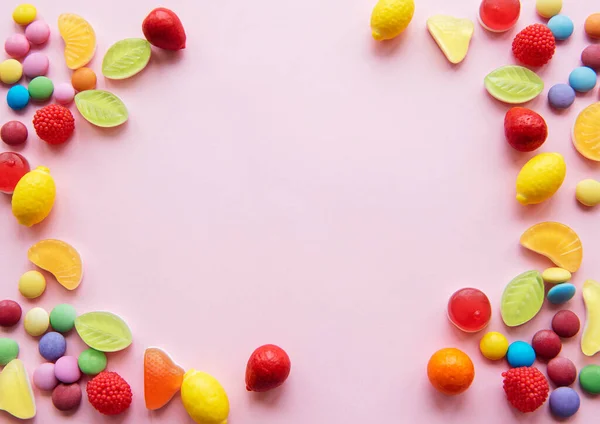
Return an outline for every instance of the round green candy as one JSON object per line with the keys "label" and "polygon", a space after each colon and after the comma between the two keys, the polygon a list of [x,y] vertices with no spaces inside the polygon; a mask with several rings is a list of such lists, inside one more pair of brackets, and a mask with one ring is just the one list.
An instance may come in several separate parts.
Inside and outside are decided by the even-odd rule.
{"label": "round green candy", "polygon": [[28,90],[31,98],[35,100],[41,100],[41,101],[49,99],[52,95],[54,90],[54,86],[52,82],[48,77],[40,76],[35,78],[29,83]]}
{"label": "round green candy", "polygon": [[65,333],[73,329],[75,321],[77,315],[76,311],[74,307],[68,304],[60,304],[53,309],[50,314],[50,324],[54,330],[61,333]]}
{"label": "round green candy", "polygon": [[18,344],[15,340],[8,338],[0,338],[0,365],[4,366],[8,364],[12,360],[16,359],[19,353],[19,348]]}
{"label": "round green candy", "polygon": [[104,353],[91,348],[89,348],[81,353],[78,359],[78,364],[81,372],[87,375],[96,375],[103,371],[106,367],[107,363],[107,358]]}
{"label": "round green candy", "polygon": [[581,370],[579,375],[579,379],[582,389],[588,393],[593,394],[600,394],[600,366],[596,365],[588,365]]}

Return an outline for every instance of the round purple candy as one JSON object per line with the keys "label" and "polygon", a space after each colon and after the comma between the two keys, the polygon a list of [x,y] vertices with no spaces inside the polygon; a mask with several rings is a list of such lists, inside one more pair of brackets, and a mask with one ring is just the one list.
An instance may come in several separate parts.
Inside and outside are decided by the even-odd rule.
{"label": "round purple candy", "polygon": [[598,71],[600,70],[600,44],[594,44],[586,47],[583,51],[581,56],[581,60],[583,65]]}
{"label": "round purple candy", "polygon": [[565,109],[571,106],[575,99],[575,91],[570,85],[566,84],[557,84],[550,88],[548,95],[548,100],[550,104],[553,108],[560,109]]}
{"label": "round purple candy", "polygon": [[42,337],[39,342],[39,354],[47,360],[53,362],[60,358],[65,354],[66,348],[66,341],[64,337],[59,333],[55,332],[49,332]]}
{"label": "round purple candy", "polygon": [[578,410],[580,406],[580,398],[576,391],[568,387],[559,387],[550,394],[549,402],[552,413],[559,418],[568,418],[574,415]]}
{"label": "round purple candy", "polygon": [[34,78],[39,76],[43,76],[47,74],[49,66],[49,61],[48,57],[44,54],[40,52],[35,52],[26,57],[23,62],[23,71],[25,75],[29,78]]}
{"label": "round purple candy", "polygon": [[75,90],[70,83],[61,83],[56,86],[54,90],[54,96],[57,102],[61,104],[68,104],[72,102],[74,98],[75,94]]}
{"label": "round purple candy", "polygon": [[26,37],[32,44],[39,45],[46,43],[48,41],[50,34],[50,29],[48,25],[44,20],[38,20],[33,22],[26,27],[25,34]]}
{"label": "round purple candy", "polygon": [[30,49],[30,45],[29,42],[24,35],[20,34],[13,34],[6,39],[4,47],[7,54],[14,58],[20,58],[26,56]]}
{"label": "round purple candy", "polygon": [[61,382],[68,384],[77,382],[81,378],[81,373],[79,369],[78,362],[77,358],[70,356],[63,356],[56,361],[54,370],[56,378]]}
{"label": "round purple candy", "polygon": [[35,369],[33,376],[33,382],[36,387],[40,390],[45,391],[51,391],[57,386],[58,382],[57,378],[55,376],[55,365],[52,363],[44,363],[39,366]]}

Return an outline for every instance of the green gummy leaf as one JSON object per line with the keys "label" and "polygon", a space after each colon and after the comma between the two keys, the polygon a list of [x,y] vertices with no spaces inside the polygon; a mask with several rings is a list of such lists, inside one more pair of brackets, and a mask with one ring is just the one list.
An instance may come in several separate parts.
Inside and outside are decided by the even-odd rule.
{"label": "green gummy leaf", "polygon": [[526,102],[538,96],[543,90],[544,84],[541,78],[531,70],[523,67],[510,65],[498,68],[486,76],[484,81],[487,91],[495,98],[506,103],[513,104],[517,104]]}
{"label": "green gummy leaf", "polygon": [[122,350],[128,347],[132,342],[132,335],[128,326],[121,318],[114,314],[107,312],[90,312],[77,317],[75,321],[75,326],[76,330],[83,342],[93,349],[104,352],[114,352]]}
{"label": "green gummy leaf", "polygon": [[126,107],[122,101],[115,95],[109,92],[100,90],[88,90],[78,93],[75,97],[76,106],[81,115],[88,121],[93,124],[100,127],[114,127],[122,124],[128,120],[128,112]]}
{"label": "green gummy leaf", "polygon": [[130,38],[119,41],[110,47],[104,57],[102,65],[102,73],[106,78],[119,80],[131,77],[142,71],[147,65],[150,59],[151,53],[151,45],[147,40],[138,38]]}
{"label": "green gummy leaf", "polygon": [[507,326],[512,327],[518,326],[523,324],[535,317],[542,307],[544,299],[544,284],[541,275],[538,271],[528,271],[516,277],[506,286],[501,299],[501,314],[504,322]]}

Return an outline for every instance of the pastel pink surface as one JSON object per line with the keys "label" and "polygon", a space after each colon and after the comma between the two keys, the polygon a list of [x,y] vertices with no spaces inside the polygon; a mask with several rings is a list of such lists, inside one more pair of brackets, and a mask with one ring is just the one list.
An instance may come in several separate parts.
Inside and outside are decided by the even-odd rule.
{"label": "pastel pink surface", "polygon": [[[519,422],[554,423],[547,406],[532,415],[520,416],[505,402],[501,374],[507,363],[483,360],[477,347],[482,334],[462,334],[446,318],[447,298],[460,287],[476,287],[488,294],[494,314],[486,331],[501,331],[511,340],[529,340],[537,330],[549,327],[556,308],[545,305],[541,314],[522,328],[507,330],[500,319],[499,304],[504,286],[523,270],[548,268],[551,262],[518,246],[519,235],[532,224],[549,219],[564,222],[579,232],[587,255],[573,282],[579,289],[586,278],[600,278],[598,209],[581,209],[573,195],[580,179],[598,177],[599,168],[579,156],[570,142],[570,129],[579,111],[598,99],[598,90],[578,96],[572,108],[557,114],[546,105],[549,86],[566,81],[587,42],[582,28],[585,17],[595,11],[593,2],[565,2],[563,10],[577,25],[572,38],[560,44],[550,64],[538,71],[547,85],[542,95],[526,105],[545,117],[551,134],[540,151],[563,153],[569,169],[564,186],[552,200],[536,207],[523,207],[515,201],[515,178],[521,166],[534,155],[514,152],[504,140],[503,119],[508,106],[489,98],[483,87],[483,77],[497,67],[514,62],[509,44],[518,30],[540,20],[532,2],[525,2],[517,27],[502,35],[487,34],[477,23],[468,58],[458,66],[450,65],[426,30],[425,20],[438,12],[477,20],[478,1],[418,0],[414,19],[405,34],[391,43],[377,44],[370,37],[369,20],[374,1],[345,0],[286,2],[198,2],[175,0],[162,3],[179,14],[189,36],[186,50],[172,55],[155,49],[149,67],[130,81],[99,81],[99,88],[114,91],[128,106],[131,120],[121,128],[103,131],[88,124],[76,113],[76,136],[58,149],[38,141],[30,123],[36,108],[30,106],[20,118],[28,124],[32,140],[21,150],[33,166],[48,165],[57,183],[58,197],[50,218],[32,229],[18,226],[11,214],[10,197],[0,197],[2,297],[19,299],[25,311],[35,305],[50,310],[59,303],[72,303],[80,313],[104,309],[121,315],[133,330],[134,344],[125,351],[109,355],[108,369],[122,374],[134,391],[133,405],[122,418],[102,418],[86,401],[68,417],[53,408],[50,398],[36,391],[39,423],[191,423],[177,395],[162,411],[147,412],[143,398],[143,352],[147,346],[161,346],[184,368],[205,370],[220,380],[230,396],[231,424],[412,423],[470,424]],[[59,13],[75,12],[90,20],[98,37],[98,52],[90,66],[100,75],[103,54],[116,40],[142,36],[141,22],[157,2],[112,0],[96,3],[71,0],[37,0],[40,16],[51,24],[51,39],[43,51],[51,56],[50,78],[56,83],[69,81],[56,24]],[[23,300],[16,289],[19,276],[33,267],[27,260],[27,249],[38,240],[51,237],[63,239],[81,251],[86,273],[79,289],[68,293],[47,273],[48,288],[40,300]],[[468,353],[476,365],[476,380],[465,394],[452,398],[435,393],[426,378],[426,364],[432,353],[443,347],[457,347]],[[277,343],[289,353],[293,369],[285,386],[264,396],[245,392],[244,382],[245,361],[255,348],[266,343]],[[20,342],[21,356],[30,374],[41,361],[36,340],[26,335],[20,325],[8,332]],[[581,355],[578,336],[565,341],[562,353],[580,367],[598,360]],[[597,400],[582,395],[582,407],[571,423],[590,423],[597,417]],[[68,335],[68,355],[78,356],[85,347],[74,332]],[[10,5],[6,5],[1,37],[10,35]],[[583,321],[584,309],[579,295],[568,304]],[[17,116],[2,105],[7,121]]]}

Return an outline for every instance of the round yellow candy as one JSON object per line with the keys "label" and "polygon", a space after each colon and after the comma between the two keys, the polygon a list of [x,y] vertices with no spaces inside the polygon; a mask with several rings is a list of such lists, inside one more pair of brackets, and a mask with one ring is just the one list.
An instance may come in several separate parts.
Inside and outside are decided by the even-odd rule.
{"label": "round yellow candy", "polygon": [[20,62],[14,59],[9,59],[0,63],[0,81],[5,84],[13,84],[17,82],[21,79],[23,72],[23,68]]}
{"label": "round yellow candy", "polygon": [[483,337],[480,342],[480,348],[481,352],[485,358],[492,360],[499,360],[505,357],[508,349],[509,345],[508,341],[506,337],[500,333],[496,332],[487,332]]}
{"label": "round yellow candy", "polygon": [[25,297],[31,299],[37,298],[43,294],[46,288],[46,281],[44,275],[37,271],[28,271],[21,276],[18,287],[21,294]]}
{"label": "round yellow candy", "polygon": [[25,331],[30,335],[36,337],[44,334],[47,330],[49,326],[49,315],[43,308],[37,307],[27,312],[25,316],[24,325]]}
{"label": "round yellow candy", "polygon": [[36,9],[33,5],[29,4],[22,4],[17,6],[13,12],[13,19],[17,24],[22,25],[27,25],[34,21],[36,17],[37,13]]}
{"label": "round yellow candy", "polygon": [[560,13],[562,6],[562,0],[536,0],[536,7],[537,13],[541,16],[545,18],[550,18]]}

